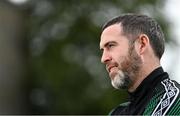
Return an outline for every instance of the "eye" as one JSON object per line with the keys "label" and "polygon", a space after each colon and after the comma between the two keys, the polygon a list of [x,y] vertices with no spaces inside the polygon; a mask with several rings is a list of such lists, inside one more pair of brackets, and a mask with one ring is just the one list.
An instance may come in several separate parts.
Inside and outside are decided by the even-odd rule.
{"label": "eye", "polygon": [[109,43],[107,46],[107,48],[111,48],[115,45],[113,43]]}

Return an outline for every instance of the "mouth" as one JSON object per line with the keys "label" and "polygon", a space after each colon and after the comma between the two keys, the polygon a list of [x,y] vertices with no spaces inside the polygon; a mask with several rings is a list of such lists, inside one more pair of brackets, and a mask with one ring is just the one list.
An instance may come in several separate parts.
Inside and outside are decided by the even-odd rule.
{"label": "mouth", "polygon": [[117,67],[114,65],[108,65],[106,69],[110,74],[112,68]]}

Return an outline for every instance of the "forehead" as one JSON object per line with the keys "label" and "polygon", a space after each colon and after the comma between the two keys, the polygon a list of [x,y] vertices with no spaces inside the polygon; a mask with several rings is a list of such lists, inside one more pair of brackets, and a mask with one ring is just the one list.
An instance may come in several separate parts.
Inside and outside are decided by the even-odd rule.
{"label": "forehead", "polygon": [[120,24],[114,24],[110,26],[103,30],[102,34],[101,35],[101,36],[106,35],[112,34],[115,35],[120,35],[122,32],[122,28]]}
{"label": "forehead", "polygon": [[123,36],[122,32],[122,28],[120,24],[116,24],[112,25],[108,27],[102,32],[101,37],[100,43],[100,47],[101,49],[104,45],[105,44],[110,41],[120,41],[126,37],[124,36]]}

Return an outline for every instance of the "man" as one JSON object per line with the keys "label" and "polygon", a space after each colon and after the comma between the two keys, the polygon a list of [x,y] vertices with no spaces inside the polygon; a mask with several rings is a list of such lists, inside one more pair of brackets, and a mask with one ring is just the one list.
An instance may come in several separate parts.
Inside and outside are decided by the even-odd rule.
{"label": "man", "polygon": [[149,17],[144,15],[130,14],[125,15],[114,18],[105,24],[102,30],[101,38],[100,43],[100,48],[102,51],[102,55],[101,62],[105,64],[111,80],[113,87],[117,89],[127,89],[130,96],[129,102],[121,104],[110,112],[111,115],[176,115],[180,114],[180,85],[175,81],[171,80],[166,72],[164,72],[162,66],[161,68],[160,60],[164,52],[164,35],[160,27],[156,21]]}

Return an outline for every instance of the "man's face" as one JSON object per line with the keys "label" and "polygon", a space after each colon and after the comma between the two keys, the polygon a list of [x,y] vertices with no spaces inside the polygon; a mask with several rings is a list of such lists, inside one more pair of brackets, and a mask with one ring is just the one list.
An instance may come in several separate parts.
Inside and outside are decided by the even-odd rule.
{"label": "man's face", "polygon": [[115,24],[113,25],[108,27],[103,31],[101,35],[100,48],[101,49],[103,53],[102,54],[101,62],[105,64],[106,66],[106,70],[108,71],[113,87],[118,88],[116,89],[124,88],[128,88],[130,85],[134,80],[138,73],[142,63],[140,56],[139,56],[134,48],[134,44],[130,45],[129,41],[126,36],[125,37],[122,33],[122,29],[119,24]]}

